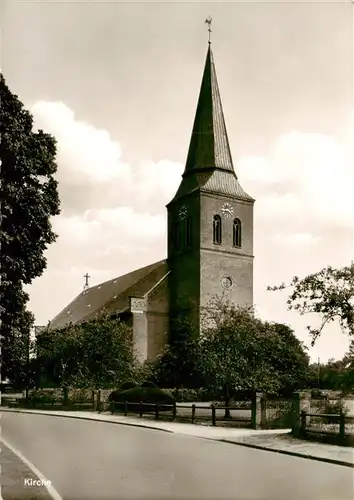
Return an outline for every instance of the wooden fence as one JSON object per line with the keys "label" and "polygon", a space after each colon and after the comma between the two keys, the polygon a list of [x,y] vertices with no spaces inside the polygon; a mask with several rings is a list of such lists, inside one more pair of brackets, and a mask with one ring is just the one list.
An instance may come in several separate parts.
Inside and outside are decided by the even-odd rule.
{"label": "wooden fence", "polygon": [[[232,411],[243,410],[242,408],[235,406],[217,406],[213,404],[208,406],[195,404],[189,405],[177,404],[175,403],[170,405],[139,402],[134,403],[126,401],[127,402],[101,402],[98,409],[99,412],[109,411],[113,414],[119,412],[126,416],[130,413],[137,414],[141,417],[146,416],[151,416],[156,419],[171,419],[172,421],[179,420],[190,420],[193,424],[199,421],[210,421],[213,426],[217,426],[217,422],[239,423],[244,425],[251,426],[254,418],[251,411],[251,416],[242,416],[232,415]],[[225,417],[226,409],[231,416]]]}
{"label": "wooden fence", "polygon": [[266,397],[261,393],[255,393],[250,401],[242,400],[229,406],[216,404],[197,403],[190,404],[177,403],[166,405],[139,402],[133,403],[129,402],[115,403],[100,400],[100,391],[96,391],[95,397],[84,401],[76,400],[65,403],[62,398],[54,398],[50,401],[37,400],[33,399],[26,402],[24,398],[3,398],[2,406],[43,410],[74,410],[120,413],[125,415],[132,414],[159,419],[170,419],[185,422],[197,423],[207,422],[215,426],[219,421],[219,425],[229,425],[239,427],[250,427],[254,429],[283,428],[290,428],[288,415],[289,411],[288,407],[282,408],[281,404],[285,401],[268,402]]}
{"label": "wooden fence", "polygon": [[[354,416],[347,416],[342,412],[338,414],[310,413],[303,410],[301,412],[301,421],[298,429],[297,436],[301,438],[315,438],[317,441],[320,436],[322,436],[324,441],[329,441],[340,445],[351,444],[354,440],[353,431],[348,430],[346,433],[346,425],[353,425],[354,421]],[[319,420],[328,421],[330,418],[331,424],[324,424],[322,427],[318,422]],[[317,425],[311,425],[311,418],[317,419],[316,420]]]}

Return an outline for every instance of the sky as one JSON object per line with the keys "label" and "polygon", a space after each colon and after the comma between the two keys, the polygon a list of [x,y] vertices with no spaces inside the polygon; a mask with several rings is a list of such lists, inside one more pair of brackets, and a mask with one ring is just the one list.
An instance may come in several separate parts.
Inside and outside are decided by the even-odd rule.
{"label": "sky", "polygon": [[[45,325],[83,290],[85,272],[89,273],[91,286],[166,257],[166,205],[176,192],[185,163],[207,49],[208,34],[205,17],[213,17],[212,45],[228,134],[236,172],[244,189],[255,198],[255,258],[254,281],[256,312],[262,319],[290,324],[299,338],[309,345],[306,325],[318,326],[318,317],[303,317],[286,309],[287,292],[268,292],[267,286],[287,282],[295,275],[302,277],[330,265],[337,267],[348,265],[353,258],[354,182],[353,41],[353,4],[348,0],[287,2],[174,2],[32,1],[0,0],[0,14],[3,30],[0,65],[10,88],[33,114],[35,126],[55,135],[58,145],[57,158],[61,213],[51,221],[59,239],[47,250],[47,270],[29,286],[30,308],[35,314],[37,325]],[[348,339],[334,323],[325,330],[319,341],[309,352],[313,360],[342,357],[348,346]]]}

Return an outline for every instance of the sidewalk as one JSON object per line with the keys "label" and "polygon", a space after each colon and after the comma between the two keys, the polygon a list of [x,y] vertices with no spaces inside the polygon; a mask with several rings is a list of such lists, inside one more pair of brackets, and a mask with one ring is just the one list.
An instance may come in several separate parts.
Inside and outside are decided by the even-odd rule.
{"label": "sidewalk", "polygon": [[305,441],[293,438],[289,434],[291,429],[279,430],[258,430],[222,427],[174,422],[158,421],[151,419],[118,415],[113,415],[109,413],[77,412],[33,410],[10,410],[1,408],[0,412],[4,411],[21,412],[60,416],[68,418],[78,418],[118,424],[142,427],[173,433],[207,439],[221,441],[226,443],[244,446],[306,458],[322,461],[354,468],[354,449],[352,448]]}

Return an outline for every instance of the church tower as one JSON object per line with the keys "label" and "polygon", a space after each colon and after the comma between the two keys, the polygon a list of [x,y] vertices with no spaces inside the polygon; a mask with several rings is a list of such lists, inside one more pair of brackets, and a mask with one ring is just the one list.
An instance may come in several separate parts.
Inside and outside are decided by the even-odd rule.
{"label": "church tower", "polygon": [[167,206],[168,216],[168,243],[169,291],[170,315],[172,319],[177,316],[192,317],[200,327],[201,311],[210,305],[210,301],[217,297],[223,297],[236,305],[248,307],[253,306],[253,215],[254,199],[243,190],[234,170],[219,91],[211,47],[209,43],[205,65],[193,128],[185,168],[180,185],[175,196]]}

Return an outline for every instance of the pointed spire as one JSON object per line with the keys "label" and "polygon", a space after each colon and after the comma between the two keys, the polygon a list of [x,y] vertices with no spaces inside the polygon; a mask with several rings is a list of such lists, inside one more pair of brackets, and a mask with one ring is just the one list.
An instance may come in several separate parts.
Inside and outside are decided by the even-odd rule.
{"label": "pointed spire", "polygon": [[191,171],[202,170],[219,169],[234,172],[232,160],[219,91],[211,46],[209,43],[197,108],[187,159],[184,177]]}
{"label": "pointed spire", "polygon": [[[255,201],[242,187],[234,170],[218,85],[210,40],[210,30],[209,35],[208,49],[194,123],[186,164],[181,183],[171,203],[176,201],[196,191],[223,195],[252,203]],[[210,28],[211,19],[206,20]]]}

